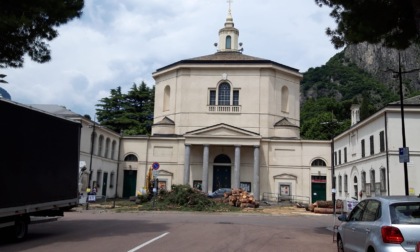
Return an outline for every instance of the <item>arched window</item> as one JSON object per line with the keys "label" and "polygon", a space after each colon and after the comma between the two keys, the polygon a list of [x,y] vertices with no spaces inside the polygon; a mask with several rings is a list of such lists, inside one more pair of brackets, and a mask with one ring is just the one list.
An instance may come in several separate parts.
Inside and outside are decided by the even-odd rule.
{"label": "arched window", "polygon": [[231,161],[229,157],[227,155],[221,154],[222,155],[218,155],[214,160],[214,163],[225,163],[223,164],[231,163]]}
{"label": "arched window", "polygon": [[124,161],[131,162],[136,162],[138,161],[137,156],[134,155],[134,154],[130,154],[126,156],[124,160]]}
{"label": "arched window", "polygon": [[386,191],[386,172],[385,168],[381,168],[380,171],[380,190],[382,191]]}
{"label": "arched window", "polygon": [[344,192],[348,192],[348,177],[345,173],[344,178]]}
{"label": "arched window", "polygon": [[354,176],[353,182],[354,196],[356,198],[358,198],[358,181],[357,176]]}
{"label": "arched window", "polygon": [[339,182],[339,191],[341,194],[342,190],[342,177],[340,174],[338,178]]}
{"label": "arched window", "polygon": [[115,159],[115,153],[116,149],[115,151],[116,147],[116,142],[114,139],[112,142],[111,153],[111,157],[109,158],[114,159]]}
{"label": "arched window", "polygon": [[361,188],[362,186],[361,190],[365,192],[366,192],[366,172],[363,171],[361,174]]}
{"label": "arched window", "polygon": [[170,86],[166,86],[164,90],[164,98],[163,111],[167,111],[169,110],[170,100]]}
{"label": "arched window", "polygon": [[99,138],[98,152],[97,154],[98,156],[102,156],[103,155],[102,151],[103,152],[104,139],[103,135],[100,135]]}
{"label": "arched window", "polygon": [[289,112],[289,91],[287,86],[283,86],[281,92],[281,111],[284,112]]}
{"label": "arched window", "polygon": [[227,83],[223,83],[219,85],[218,101],[218,105],[230,105],[230,85]]}
{"label": "arched window", "polygon": [[325,161],[324,161],[320,159],[317,159],[313,161],[311,165],[312,166],[326,166],[326,165]]}
{"label": "arched window", "polygon": [[231,36],[227,36],[226,39],[226,49],[231,49]]}
{"label": "arched window", "polygon": [[96,148],[97,148],[97,144],[96,143],[97,139],[97,135],[96,132],[92,132],[91,137],[91,139],[92,143],[91,141],[92,147],[91,145],[92,151],[91,149],[92,154],[93,154],[95,150],[93,149]]}
{"label": "arched window", "polygon": [[374,190],[375,188],[375,170],[371,170],[370,173],[370,179],[371,189]]}
{"label": "arched window", "polygon": [[105,148],[105,152],[104,156],[105,158],[109,158],[109,153],[110,143],[110,139],[108,138],[106,139]]}

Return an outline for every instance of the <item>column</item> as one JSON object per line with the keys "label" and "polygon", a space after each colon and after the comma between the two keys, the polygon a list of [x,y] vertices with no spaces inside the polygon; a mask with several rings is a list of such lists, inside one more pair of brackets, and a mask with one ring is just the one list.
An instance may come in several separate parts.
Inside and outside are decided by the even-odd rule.
{"label": "column", "polygon": [[233,188],[239,188],[240,184],[240,154],[241,146],[237,145],[235,145],[235,158],[234,169],[234,173]]}
{"label": "column", "polygon": [[255,200],[259,201],[260,199],[260,147],[258,146],[254,146],[254,167],[253,172],[254,170],[253,192]]}
{"label": "column", "polygon": [[203,168],[202,173],[203,171],[202,178],[202,190],[204,193],[208,193],[208,174],[209,166],[208,168],[209,160],[209,145],[204,145],[203,152]]}
{"label": "column", "polygon": [[184,173],[183,184],[189,184],[190,172],[190,153],[191,145],[187,144],[185,144],[185,150],[184,167]]}

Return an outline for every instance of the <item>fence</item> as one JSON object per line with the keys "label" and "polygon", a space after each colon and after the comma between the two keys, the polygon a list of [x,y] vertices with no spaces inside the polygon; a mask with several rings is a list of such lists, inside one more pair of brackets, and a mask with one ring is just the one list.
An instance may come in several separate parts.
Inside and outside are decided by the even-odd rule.
{"label": "fence", "polygon": [[295,195],[286,196],[275,193],[271,193],[265,192],[263,194],[262,201],[263,201],[274,204],[290,203],[294,204],[297,203],[302,204],[309,205],[310,201],[310,197],[305,196]]}

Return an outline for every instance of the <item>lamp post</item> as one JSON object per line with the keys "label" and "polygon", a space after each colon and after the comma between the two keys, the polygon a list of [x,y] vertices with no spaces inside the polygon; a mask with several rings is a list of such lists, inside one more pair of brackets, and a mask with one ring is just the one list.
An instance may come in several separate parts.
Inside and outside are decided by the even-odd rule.
{"label": "lamp post", "polygon": [[[398,75],[399,80],[400,102],[401,118],[402,132],[403,152],[408,151],[406,147],[405,125],[404,114],[404,105],[403,100],[404,100],[402,80],[402,74],[411,73],[419,70],[420,69],[415,69],[407,71],[402,71],[401,64],[401,58],[400,51],[398,51],[398,71],[395,71],[391,69],[389,69],[385,70],[388,72],[392,72],[394,75]],[[407,159],[404,159],[404,175],[405,191],[405,195],[408,196],[409,194],[408,170],[407,165]],[[409,155],[408,158],[409,160]]]}
{"label": "lamp post", "polygon": [[[94,142],[96,125],[95,120],[94,118],[93,124],[89,125],[90,128],[92,128],[91,139],[91,143],[90,158],[89,171],[88,188],[90,188],[92,190],[91,186],[92,172],[93,153],[94,149]],[[89,197],[87,194],[86,206],[86,210],[90,209],[89,208]]]}
{"label": "lamp post", "polygon": [[90,158],[89,171],[89,175],[88,186],[91,187],[92,169],[93,156],[94,146],[95,134],[96,124],[94,120],[93,123],[93,124],[88,126],[92,128],[91,139],[91,143]]}

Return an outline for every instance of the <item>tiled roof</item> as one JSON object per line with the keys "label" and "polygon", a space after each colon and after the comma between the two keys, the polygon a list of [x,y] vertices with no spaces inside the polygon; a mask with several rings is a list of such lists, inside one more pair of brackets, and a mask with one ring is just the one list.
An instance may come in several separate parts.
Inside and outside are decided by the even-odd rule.
{"label": "tiled roof", "polygon": [[269,60],[261,58],[251,56],[243,54],[239,51],[233,52],[218,52],[214,54],[197,57],[183,60],[179,61],[163,67],[156,70],[156,73],[166,69],[168,69],[178,65],[187,64],[194,64],[198,65],[203,64],[266,64],[275,65],[279,67],[287,69],[294,72],[299,72],[299,70],[276,62]]}
{"label": "tiled roof", "polygon": [[209,55],[202,56],[189,59],[189,60],[198,61],[259,61],[263,60],[264,61],[265,59],[260,58],[247,55],[243,54],[239,52],[217,52],[217,53]]}

